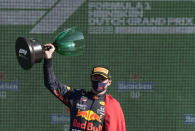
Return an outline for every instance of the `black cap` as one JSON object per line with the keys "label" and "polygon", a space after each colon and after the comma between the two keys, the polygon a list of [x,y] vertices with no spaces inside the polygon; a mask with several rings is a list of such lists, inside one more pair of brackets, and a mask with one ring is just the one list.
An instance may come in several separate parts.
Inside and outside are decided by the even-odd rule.
{"label": "black cap", "polygon": [[101,75],[107,79],[111,79],[110,72],[108,68],[104,66],[97,66],[93,68],[91,76],[92,75],[96,75],[97,74]]}

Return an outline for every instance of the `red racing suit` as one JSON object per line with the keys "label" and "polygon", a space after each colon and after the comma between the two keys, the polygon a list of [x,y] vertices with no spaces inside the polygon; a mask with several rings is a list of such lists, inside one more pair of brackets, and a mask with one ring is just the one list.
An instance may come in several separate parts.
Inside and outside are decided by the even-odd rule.
{"label": "red racing suit", "polygon": [[125,121],[124,116],[122,110],[118,101],[114,99],[111,95],[106,94],[97,96],[93,93],[89,91],[86,91],[82,89],[75,89],[71,88],[68,86],[57,81],[53,70],[52,59],[44,59],[44,83],[47,88],[70,109],[70,130],[68,131],[126,131],[125,125]]}

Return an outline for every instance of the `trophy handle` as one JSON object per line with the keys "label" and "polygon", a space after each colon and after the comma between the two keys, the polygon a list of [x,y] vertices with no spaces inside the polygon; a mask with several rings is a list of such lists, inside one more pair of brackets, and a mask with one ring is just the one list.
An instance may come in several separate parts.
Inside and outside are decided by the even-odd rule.
{"label": "trophy handle", "polygon": [[[46,50],[48,51],[52,48],[49,46],[42,46],[43,51],[47,51]],[[55,48],[56,51],[58,48],[57,43],[53,42],[52,44]]]}

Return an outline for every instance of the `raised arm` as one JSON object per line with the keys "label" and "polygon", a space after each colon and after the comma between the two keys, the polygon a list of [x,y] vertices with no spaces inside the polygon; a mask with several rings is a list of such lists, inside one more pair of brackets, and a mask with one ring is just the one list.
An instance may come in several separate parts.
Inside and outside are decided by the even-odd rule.
{"label": "raised arm", "polygon": [[54,74],[52,62],[52,55],[55,50],[55,47],[51,44],[46,44],[46,46],[50,46],[52,48],[48,51],[45,51],[45,56],[43,68],[44,72],[44,83],[47,88],[58,98],[64,103],[68,106],[69,106],[68,97],[67,97],[68,95],[69,90],[70,92],[70,87],[66,86],[66,85],[61,83],[57,81],[55,76]]}

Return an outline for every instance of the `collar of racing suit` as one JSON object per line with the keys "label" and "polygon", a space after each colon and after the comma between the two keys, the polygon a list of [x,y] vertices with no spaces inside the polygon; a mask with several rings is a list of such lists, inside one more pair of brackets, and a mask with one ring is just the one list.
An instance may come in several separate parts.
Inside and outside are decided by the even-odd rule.
{"label": "collar of racing suit", "polygon": [[107,93],[105,93],[101,95],[94,94],[91,90],[89,93],[90,98],[93,99],[99,99],[103,100],[105,97]]}

